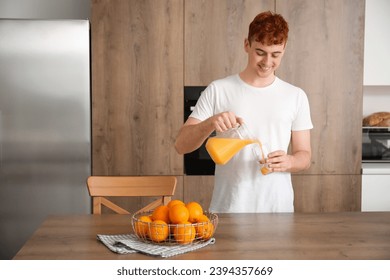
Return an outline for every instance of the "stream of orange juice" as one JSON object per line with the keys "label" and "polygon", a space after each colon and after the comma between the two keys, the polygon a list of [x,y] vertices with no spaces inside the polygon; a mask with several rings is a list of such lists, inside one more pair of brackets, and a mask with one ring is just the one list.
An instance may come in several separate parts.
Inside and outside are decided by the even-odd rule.
{"label": "stream of orange juice", "polygon": [[[260,147],[262,160],[265,162],[265,158],[261,142],[256,139],[247,139],[225,138],[212,137],[208,139],[206,145],[206,149],[215,163],[221,165],[225,164],[239,151],[244,147],[249,144],[257,143]],[[263,175],[270,173],[270,170],[264,166],[260,170]]]}
{"label": "stream of orange juice", "polygon": [[[267,174],[271,173],[271,170],[267,167],[263,165],[260,170],[263,175],[267,175]],[[265,157],[262,145],[262,144],[259,140],[255,142],[259,143],[258,144],[260,148],[262,160],[265,164]]]}

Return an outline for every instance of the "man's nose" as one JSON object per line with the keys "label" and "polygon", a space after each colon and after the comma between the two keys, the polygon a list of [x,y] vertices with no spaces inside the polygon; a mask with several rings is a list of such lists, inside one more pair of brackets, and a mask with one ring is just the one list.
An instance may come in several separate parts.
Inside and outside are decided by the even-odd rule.
{"label": "man's nose", "polygon": [[265,56],[264,56],[261,62],[262,62],[262,64],[267,66],[267,64],[268,66],[271,60],[271,58],[267,55]]}

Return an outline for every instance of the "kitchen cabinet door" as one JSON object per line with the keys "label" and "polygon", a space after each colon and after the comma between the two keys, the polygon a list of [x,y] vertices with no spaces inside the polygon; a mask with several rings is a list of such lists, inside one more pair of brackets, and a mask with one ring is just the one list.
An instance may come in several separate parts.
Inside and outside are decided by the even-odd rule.
{"label": "kitchen cabinet door", "polygon": [[364,85],[371,86],[385,85],[390,86],[389,64],[390,66],[390,55],[388,51],[390,43],[390,34],[389,30],[390,24],[390,1],[386,0],[365,0],[366,4],[365,23],[364,59]]}
{"label": "kitchen cabinet door", "polygon": [[192,201],[196,201],[201,204],[204,210],[208,210],[210,205],[214,184],[214,176],[184,176],[183,198],[186,203]]}
{"label": "kitchen cabinet door", "polygon": [[234,1],[218,0],[209,1],[193,0],[185,0],[185,41],[184,46],[185,62],[184,83],[186,86],[203,85],[207,85],[212,81],[230,75],[235,74],[243,70],[247,62],[247,55],[244,50],[244,39],[247,37],[249,24],[258,13],[268,10],[274,11],[274,0],[238,0]]}
{"label": "kitchen cabinet door", "polygon": [[91,20],[92,38],[92,107],[93,175],[183,175],[183,160],[174,149],[175,138],[182,124],[183,114],[183,0],[140,1],[132,0],[92,0]]}
{"label": "kitchen cabinet door", "polygon": [[289,23],[290,31],[286,51],[281,65],[277,73],[279,77],[303,89],[308,96],[311,108],[311,114],[314,127],[311,134],[312,140],[312,166],[305,174],[325,174],[329,175],[350,174],[360,174],[361,166],[362,128],[361,123],[363,87],[364,5],[364,1],[349,0],[345,1],[331,0],[314,1],[302,0],[291,1],[285,0],[277,0],[276,5],[276,12],[282,14]]}
{"label": "kitchen cabinet door", "polygon": [[360,211],[361,207],[361,175],[293,175],[292,180],[294,188],[294,202],[295,212],[305,213],[314,212],[335,212]]}

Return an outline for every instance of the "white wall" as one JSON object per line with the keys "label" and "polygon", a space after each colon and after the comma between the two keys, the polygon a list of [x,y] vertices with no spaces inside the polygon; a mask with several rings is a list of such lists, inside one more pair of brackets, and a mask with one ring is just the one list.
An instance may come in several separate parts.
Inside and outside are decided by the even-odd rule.
{"label": "white wall", "polygon": [[90,19],[90,0],[0,0],[0,18],[8,18],[12,19],[15,18],[38,19]]}
{"label": "white wall", "polygon": [[363,117],[373,113],[383,111],[390,112],[390,86],[366,86],[364,87],[363,96]]}
{"label": "white wall", "polygon": [[376,112],[385,111],[390,112],[390,55],[389,51],[390,39],[390,34],[389,30],[390,24],[390,0],[366,0],[365,29],[364,73],[363,108],[363,117]]}

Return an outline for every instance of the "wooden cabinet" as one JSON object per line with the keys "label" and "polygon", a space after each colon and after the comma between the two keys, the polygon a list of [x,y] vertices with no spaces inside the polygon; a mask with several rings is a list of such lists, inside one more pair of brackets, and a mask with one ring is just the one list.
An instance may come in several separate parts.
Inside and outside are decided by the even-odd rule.
{"label": "wooden cabinet", "polygon": [[244,50],[244,39],[247,37],[249,24],[259,12],[274,9],[274,0],[239,0],[235,1],[217,0],[210,1],[190,0],[185,0],[185,31],[184,84],[187,86],[200,86],[207,85],[214,80],[242,71],[246,65],[247,61],[247,56]]}
{"label": "wooden cabinet", "polygon": [[361,134],[363,63],[364,1],[330,1],[277,1],[276,11],[284,15],[290,26],[290,36],[285,55],[277,75],[283,79],[304,89],[308,96],[311,107],[311,113],[314,126],[312,133],[313,162],[308,174],[360,174],[361,166]]}
{"label": "wooden cabinet", "polygon": [[183,171],[183,161],[173,148],[176,136],[182,124],[183,114],[183,4],[182,0],[141,1],[133,0],[92,0],[91,26],[92,32],[92,119],[93,175],[181,175]]}
{"label": "wooden cabinet", "polygon": [[184,185],[185,187],[183,193],[183,199],[187,202],[192,201],[196,201],[200,203],[206,210],[209,208],[211,200],[214,184],[214,176],[184,176]]}
{"label": "wooden cabinet", "polygon": [[294,204],[295,212],[335,212],[356,211],[360,211],[361,207],[361,175],[298,175],[296,174],[292,176],[292,180],[294,188]]}
{"label": "wooden cabinet", "polygon": [[284,1],[276,1],[276,12],[281,13],[289,23],[290,29],[290,36],[285,55],[277,75],[283,79],[304,89],[309,99],[314,127],[312,131],[312,167],[303,174],[308,176],[296,176],[295,183],[300,183],[295,186],[296,204],[297,211],[305,212],[320,211],[337,211],[360,210],[361,180],[361,126],[363,86],[363,61],[364,1],[339,1],[335,0],[319,1]]}

